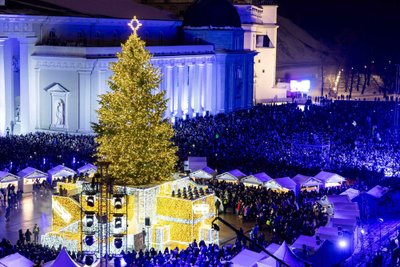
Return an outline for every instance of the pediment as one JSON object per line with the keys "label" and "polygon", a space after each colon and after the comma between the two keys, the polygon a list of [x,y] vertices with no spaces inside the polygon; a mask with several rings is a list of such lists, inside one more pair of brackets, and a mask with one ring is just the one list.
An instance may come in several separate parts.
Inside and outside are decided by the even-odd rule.
{"label": "pediment", "polygon": [[70,91],[68,90],[60,84],[58,83],[52,83],[51,85],[47,86],[44,90],[50,93],[69,93]]}

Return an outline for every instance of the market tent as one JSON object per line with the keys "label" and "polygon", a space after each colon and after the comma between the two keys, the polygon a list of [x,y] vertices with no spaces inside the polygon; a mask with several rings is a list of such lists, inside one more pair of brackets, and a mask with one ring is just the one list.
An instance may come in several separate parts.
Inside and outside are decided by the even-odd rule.
{"label": "market tent", "polygon": [[380,186],[381,185],[377,185],[371,189],[367,192],[367,194],[373,197],[378,199],[382,198],[385,194],[389,192],[389,188]]}
{"label": "market tent", "polygon": [[268,182],[272,180],[272,178],[265,173],[263,172],[247,176],[242,179],[241,182],[246,185],[257,185],[255,186],[261,185],[261,186]]}
{"label": "market tent", "polygon": [[319,180],[311,176],[301,175],[302,174],[297,174],[296,176],[291,179],[297,184],[298,191],[299,190],[303,189],[301,188],[310,189],[319,190],[319,188],[322,184],[323,183]]}
{"label": "market tent", "polygon": [[55,260],[45,263],[44,267],[81,267],[81,265],[80,265],[73,260],[65,249],[66,248],[62,248],[62,249]]}
{"label": "market tent", "polygon": [[295,250],[301,251],[305,249],[308,250],[306,251],[313,254],[322,246],[323,240],[317,240],[316,236],[310,236],[300,235],[296,240],[291,247],[294,251]]}
{"label": "market tent", "polygon": [[258,253],[256,252],[250,251],[252,250],[243,249],[240,253],[235,256],[231,261],[234,267],[242,267],[240,266],[246,267],[250,267],[257,266],[257,262],[267,257],[267,255],[263,252]]}
{"label": "market tent", "polygon": [[246,177],[246,174],[242,173],[240,170],[236,169],[235,169],[228,172],[226,172],[216,176],[216,179],[222,181],[235,182],[239,182],[241,178]]}
{"label": "market tent", "polygon": [[63,165],[59,165],[53,168],[48,171],[48,180],[51,182],[58,178],[69,177],[69,176],[73,176],[77,173],[75,171]]}
{"label": "market tent", "polygon": [[332,243],[336,243],[336,242],[339,237],[339,232],[337,227],[329,226],[322,226],[318,228],[316,232],[316,235],[320,237],[321,240],[328,240],[334,242]]}
{"label": "market tent", "polygon": [[0,171],[0,188],[7,188],[10,184],[15,186],[15,191],[19,190],[18,189],[19,177],[13,174],[6,172]]}
{"label": "market tent", "polygon": [[86,175],[86,174],[90,177],[91,177],[96,173],[98,168],[94,165],[89,163],[90,164],[87,164],[77,169],[78,173],[79,174]]}
{"label": "market tent", "polygon": [[356,220],[360,218],[360,211],[357,209],[338,209],[335,207],[334,215],[333,218],[348,219],[356,219]]}
{"label": "market tent", "polygon": [[48,175],[45,173],[37,169],[31,167],[27,167],[16,174],[20,177],[19,184],[20,188],[22,188],[23,192],[27,193],[33,191],[33,185],[37,182],[41,183],[46,180]]}
{"label": "market tent", "polygon": [[279,249],[280,245],[275,243],[272,243],[270,244],[266,247],[265,248],[266,250],[272,254],[273,254]]}
{"label": "market tent", "polygon": [[280,185],[283,189],[294,191],[297,195],[297,189],[296,191],[297,185],[291,178],[287,177],[282,177],[284,178],[278,178],[274,179],[276,183]]}
{"label": "market tent", "polygon": [[9,255],[0,259],[0,266],[9,267],[32,267],[34,264],[34,262],[30,261],[30,260],[23,256],[18,253],[14,253],[14,254]]}
{"label": "market tent", "polygon": [[341,193],[340,195],[347,195],[351,201],[360,194],[359,190],[354,189],[352,188],[348,188],[348,189]]}
{"label": "market tent", "polygon": [[329,195],[328,197],[328,201],[334,206],[340,204],[347,204],[351,203],[348,196],[346,195]]}
{"label": "market tent", "polygon": [[322,182],[324,187],[329,187],[338,186],[343,183],[346,179],[338,174],[322,171],[315,175],[314,177]]}
{"label": "market tent", "polygon": [[285,189],[274,180],[276,179],[273,179],[269,181],[265,183],[264,182],[264,187],[265,187],[272,190],[280,190]]}
{"label": "market tent", "polygon": [[357,219],[355,218],[331,218],[330,221],[330,225],[333,227],[340,227],[345,230],[350,231],[348,232],[353,233],[354,232],[356,227],[357,227]]}
{"label": "market tent", "polygon": [[[305,263],[302,259],[298,258],[288,246],[284,241],[281,246],[279,248],[273,255],[279,259],[283,261],[291,267],[304,267]],[[273,267],[277,266],[277,262],[273,257],[269,257],[264,259],[257,262],[257,266],[260,267]]]}
{"label": "market tent", "polygon": [[207,166],[203,167],[203,168],[190,173],[189,176],[196,179],[211,179],[215,177],[216,173],[216,171]]}

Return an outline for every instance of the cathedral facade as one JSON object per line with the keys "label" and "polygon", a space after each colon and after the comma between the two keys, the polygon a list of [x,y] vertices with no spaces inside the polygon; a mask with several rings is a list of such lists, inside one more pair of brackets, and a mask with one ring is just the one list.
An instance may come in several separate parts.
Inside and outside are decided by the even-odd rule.
{"label": "cathedral facade", "polygon": [[[87,0],[88,6],[77,1],[43,0],[32,4],[27,0],[6,0],[0,9],[0,134],[22,134],[35,131],[53,131],[87,133],[91,133],[91,122],[97,122],[98,96],[109,90],[107,81],[111,75],[109,64],[116,61],[116,53],[121,50],[120,44],[132,33],[129,27],[130,17],[136,15],[142,25],[138,32],[139,36],[146,41],[147,48],[153,55],[152,64],[161,70],[162,80],[158,90],[164,90],[168,99],[166,116],[170,118],[201,116],[207,113],[214,114],[250,107],[260,93],[254,90],[255,80],[263,75],[254,75],[258,70],[254,63],[261,53],[256,49],[267,50],[273,48],[277,25],[269,16],[270,23],[264,23],[261,8],[255,14],[252,5],[235,7],[227,0],[201,0],[190,6],[183,21],[176,18],[167,12],[127,0],[117,0],[111,7],[109,1],[101,0],[97,1]],[[265,89],[272,85],[265,85],[265,78],[269,84],[274,82],[274,72],[269,71],[263,76]],[[275,31],[274,38],[269,38],[267,42],[265,37],[270,30]],[[274,12],[269,6],[265,8]],[[205,12],[212,9],[216,12]],[[244,17],[246,24],[242,23]]]}

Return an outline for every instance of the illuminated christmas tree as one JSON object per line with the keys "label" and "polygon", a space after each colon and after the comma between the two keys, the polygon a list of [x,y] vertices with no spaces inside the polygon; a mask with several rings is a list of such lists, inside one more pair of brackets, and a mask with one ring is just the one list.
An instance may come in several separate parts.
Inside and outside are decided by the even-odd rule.
{"label": "illuminated christmas tree", "polygon": [[151,55],[145,48],[145,43],[137,36],[136,31],[141,24],[135,17],[129,25],[133,28],[133,33],[122,47],[122,52],[118,54],[118,61],[110,66],[114,74],[109,81],[110,91],[100,96],[98,113],[99,123],[92,126],[97,134],[96,140],[98,144],[97,159],[111,162],[109,173],[115,180],[115,184],[126,185],[144,185],[153,184],[171,179],[177,160],[176,153],[177,149],[173,144],[171,140],[174,134],[172,126],[163,116],[167,102],[164,98],[165,91],[157,91],[160,81],[159,71],[152,66],[150,62]]}

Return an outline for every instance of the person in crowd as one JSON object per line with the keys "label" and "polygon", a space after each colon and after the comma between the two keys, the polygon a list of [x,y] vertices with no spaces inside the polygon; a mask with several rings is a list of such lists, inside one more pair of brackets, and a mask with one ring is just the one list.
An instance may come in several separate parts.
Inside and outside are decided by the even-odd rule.
{"label": "person in crowd", "polygon": [[36,245],[39,241],[39,237],[40,229],[38,225],[36,223],[33,228],[33,232],[32,230],[34,237],[34,243],[36,243]]}
{"label": "person in crowd", "polygon": [[29,244],[31,242],[31,238],[32,234],[28,228],[25,233],[25,239],[27,244]]}

